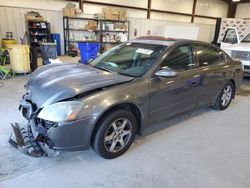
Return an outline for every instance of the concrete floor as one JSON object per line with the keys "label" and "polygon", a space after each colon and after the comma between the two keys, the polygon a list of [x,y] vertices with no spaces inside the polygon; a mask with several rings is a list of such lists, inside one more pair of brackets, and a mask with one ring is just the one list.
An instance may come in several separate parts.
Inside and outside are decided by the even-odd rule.
{"label": "concrete floor", "polygon": [[91,150],[69,153],[71,152],[62,152],[58,156],[47,158],[33,158],[22,154],[8,144],[8,139],[10,132],[10,122],[25,122],[17,110],[19,97],[24,93],[23,85],[27,78],[24,76],[18,76],[15,78],[0,82],[0,100],[1,98],[0,111],[1,122],[0,129],[0,188],[28,188],[32,187],[41,188],[84,187],[88,188],[103,187],[112,188],[137,187],[135,188],[166,187],[173,188],[178,187],[192,188],[196,187],[209,188],[220,188],[224,187],[231,188],[250,188],[250,93],[250,79],[244,79],[244,85],[240,93],[226,111],[217,111],[210,109],[202,109],[186,115],[148,130],[146,136],[138,138],[126,154],[116,159],[112,160],[106,160],[98,156]]}

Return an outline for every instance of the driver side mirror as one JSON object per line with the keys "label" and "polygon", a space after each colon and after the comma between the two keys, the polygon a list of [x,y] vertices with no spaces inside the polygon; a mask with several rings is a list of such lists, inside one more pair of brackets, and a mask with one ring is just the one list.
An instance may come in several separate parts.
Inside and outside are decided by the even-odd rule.
{"label": "driver side mirror", "polygon": [[160,70],[155,73],[155,75],[161,77],[172,78],[178,76],[178,73],[171,69],[167,68]]}

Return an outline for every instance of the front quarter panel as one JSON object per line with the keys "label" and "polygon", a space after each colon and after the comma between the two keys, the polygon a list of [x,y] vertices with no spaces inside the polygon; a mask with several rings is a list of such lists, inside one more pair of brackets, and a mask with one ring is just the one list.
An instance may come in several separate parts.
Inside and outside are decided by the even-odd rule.
{"label": "front quarter panel", "polygon": [[80,99],[84,105],[82,110],[78,117],[82,118],[91,117],[95,120],[94,126],[93,124],[92,131],[96,124],[103,114],[109,110],[117,105],[127,103],[135,105],[138,107],[141,113],[141,123],[142,121],[141,127],[143,128],[148,121],[149,105],[149,83],[147,79],[141,78],[137,78],[132,81],[114,86],[105,88],[102,90],[88,96],[84,97]]}

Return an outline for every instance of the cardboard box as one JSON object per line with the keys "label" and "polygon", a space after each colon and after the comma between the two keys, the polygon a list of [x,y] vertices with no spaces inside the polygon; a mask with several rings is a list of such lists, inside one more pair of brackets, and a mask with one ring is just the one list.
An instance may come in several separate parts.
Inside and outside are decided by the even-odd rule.
{"label": "cardboard box", "polygon": [[103,8],[102,11],[104,16],[104,20],[105,19],[109,20],[112,19],[112,8]]}
{"label": "cardboard box", "polygon": [[87,30],[91,29],[89,25],[87,23],[85,26],[86,31]]}
{"label": "cardboard box", "polygon": [[68,17],[75,17],[76,15],[75,8],[63,8],[63,16]]}
{"label": "cardboard box", "polygon": [[76,16],[76,12],[75,8],[69,8],[69,17],[75,17]]}
{"label": "cardboard box", "polygon": [[90,29],[94,30],[97,29],[97,22],[95,21],[88,21],[88,24],[85,25],[85,29]]}
{"label": "cardboard box", "polygon": [[25,14],[25,20],[38,21],[44,21],[43,17],[39,16],[36,16]]}
{"label": "cardboard box", "polygon": [[117,9],[107,8],[103,8],[102,10],[104,17],[104,19],[109,20],[119,20],[119,10]]}
{"label": "cardboard box", "polygon": [[119,30],[127,31],[127,29],[128,29],[126,24],[122,23],[115,23],[114,28],[114,29]]}
{"label": "cardboard box", "polygon": [[119,20],[119,9],[112,9],[112,20]]}
{"label": "cardboard box", "polygon": [[94,29],[98,28],[97,27],[97,22],[95,21],[88,21],[88,24]]}
{"label": "cardboard box", "polygon": [[119,20],[123,21],[127,20],[126,11],[126,9],[122,8],[120,8],[119,11]]}

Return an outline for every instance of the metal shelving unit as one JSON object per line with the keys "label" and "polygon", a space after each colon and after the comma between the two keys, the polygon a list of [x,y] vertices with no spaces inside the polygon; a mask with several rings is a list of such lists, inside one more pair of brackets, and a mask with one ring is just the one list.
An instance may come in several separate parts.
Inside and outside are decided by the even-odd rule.
{"label": "metal shelving unit", "polygon": [[[83,32],[87,35],[86,36],[90,34],[91,33],[95,33],[95,35],[97,39],[95,42],[99,42],[99,29],[93,30],[84,28],[84,24],[85,24],[89,21],[96,21],[97,23],[97,28],[99,28],[99,20],[90,18],[86,18],[70,17],[63,17],[63,21],[64,39],[64,46],[65,54],[68,54],[70,50],[70,45],[79,42],[83,42],[79,39],[72,39],[71,34],[74,35],[74,33],[79,32]],[[73,24],[70,23],[75,22],[77,22],[76,21],[81,23],[82,24],[82,28],[74,28]]]}
{"label": "metal shelving unit", "polygon": [[[104,38],[105,40],[105,35],[113,34],[116,35],[120,33],[126,34],[127,36],[128,41],[129,39],[129,21],[115,20],[100,20],[100,40],[101,52],[105,51],[105,47],[108,45],[109,47],[113,47],[113,46],[121,44],[122,42],[117,41],[114,39],[109,40],[111,41],[103,40]],[[122,30],[115,29],[113,25],[113,29],[107,29],[106,26],[110,24],[116,25],[114,24],[116,23],[120,23],[127,26],[126,27],[126,28]]]}
{"label": "metal shelving unit", "polygon": [[28,35],[27,39],[31,49],[36,49],[39,57],[42,54],[40,54],[41,52],[40,47],[40,43],[45,42],[51,42],[51,34],[50,25],[48,22],[44,21],[38,21],[26,20],[26,27]]}
{"label": "metal shelving unit", "polygon": [[[90,18],[67,17],[63,17],[63,22],[64,38],[64,42],[65,54],[69,54],[70,49],[70,45],[79,42],[96,42],[100,43],[100,52],[102,53],[104,50],[106,45],[112,46],[120,44],[121,42],[113,40],[108,40],[110,41],[103,40],[105,37],[105,35],[116,35],[120,33],[126,34],[128,39],[129,39],[129,21],[113,20],[102,20]],[[71,37],[70,35],[74,35],[75,32],[82,32],[87,35],[85,36],[92,34],[90,33],[94,33],[96,40],[97,41],[92,41],[86,40],[84,41],[78,38],[76,39]],[[107,24],[114,24],[117,23],[126,24],[126,30],[122,30],[112,29],[110,30],[105,28],[106,23]],[[97,23],[97,29],[85,29],[84,26],[84,22],[86,23],[89,21],[96,21]],[[72,25],[75,25],[70,23],[72,22],[78,22],[82,23],[82,28],[77,28]]]}

